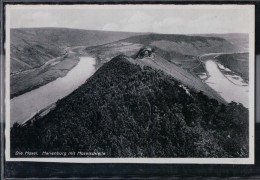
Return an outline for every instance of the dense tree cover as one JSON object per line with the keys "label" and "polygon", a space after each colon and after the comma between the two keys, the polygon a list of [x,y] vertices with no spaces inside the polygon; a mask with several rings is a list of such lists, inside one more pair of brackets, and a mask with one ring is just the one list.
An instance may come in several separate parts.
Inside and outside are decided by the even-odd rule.
{"label": "dense tree cover", "polygon": [[33,151],[66,151],[105,152],[107,157],[248,157],[248,110],[240,104],[232,103],[224,105],[213,99],[210,99],[201,92],[196,92],[191,89],[187,90],[180,82],[158,70],[154,70],[149,67],[140,67],[129,62],[125,56],[118,56],[105,64],[84,84],[68,96],[57,102],[57,107],[44,117],[37,120],[30,124],[23,126],[16,124],[11,128],[11,152],[13,156],[17,150],[24,151],[28,150]]}

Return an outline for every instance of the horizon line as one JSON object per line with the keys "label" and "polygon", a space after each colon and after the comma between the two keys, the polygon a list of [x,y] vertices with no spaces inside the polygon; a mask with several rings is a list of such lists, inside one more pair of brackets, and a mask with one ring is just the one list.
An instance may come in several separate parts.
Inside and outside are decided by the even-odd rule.
{"label": "horizon line", "polygon": [[176,33],[166,33],[148,32],[144,32],[126,31],[108,30],[90,29],[77,28],[65,27],[55,27],[52,26],[48,27],[14,27],[9,29],[49,29],[66,29],[77,30],[94,31],[111,32],[127,33],[140,34],[156,34],[173,35],[205,35],[209,35],[216,34],[214,35],[229,34],[248,34],[250,33],[244,32],[234,32],[218,33],[214,32],[210,33],[182,33],[184,34]]}

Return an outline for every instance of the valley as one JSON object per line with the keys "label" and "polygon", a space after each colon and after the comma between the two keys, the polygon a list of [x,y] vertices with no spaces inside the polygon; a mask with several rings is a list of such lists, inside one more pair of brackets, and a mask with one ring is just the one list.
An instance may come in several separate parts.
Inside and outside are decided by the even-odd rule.
{"label": "valley", "polygon": [[[69,29],[60,29],[54,28],[46,29],[42,29],[14,29],[11,42],[12,49],[11,56],[11,63],[10,94],[11,98],[15,97],[46,84],[58,78],[66,75],[79,61],[79,57],[84,56],[92,56],[96,58],[96,69],[97,69],[112,58],[118,55],[123,54],[131,57],[136,55],[140,48],[147,46],[151,46],[157,55],[164,59],[172,64],[179,66],[183,69],[191,72],[197,76],[205,71],[205,70],[198,59],[198,55],[213,52],[215,53],[234,52],[238,49],[226,40],[219,38],[194,36],[172,35],[149,34],[131,33],[120,33],[116,36],[117,32],[84,31]],[[19,71],[15,70],[20,61],[27,64],[31,67],[26,66]],[[41,54],[37,51],[43,52],[47,56],[43,58],[37,57]],[[44,47],[50,44],[49,49],[42,50],[39,46]],[[35,60],[22,57],[28,57],[37,59],[37,64],[35,64]],[[51,35],[55,37],[50,40],[46,37]],[[76,39],[79,35],[84,36],[80,39]],[[87,45],[91,42],[95,42],[91,46]],[[72,41],[72,34],[75,37]],[[122,38],[121,40],[115,41],[114,40]],[[56,48],[51,46],[55,44]],[[129,38],[124,39],[125,36]],[[87,40],[83,41],[85,37]],[[60,52],[55,54],[54,52]],[[109,41],[114,41],[109,43]]]}
{"label": "valley", "polygon": [[248,157],[248,110],[241,105],[234,103],[226,104],[220,103],[216,100],[208,97],[201,92],[197,92],[185,86],[179,81],[160,70],[156,70],[146,65],[142,66],[134,63],[134,59],[123,55],[119,55],[103,65],[83,84],[69,95],[58,101],[55,108],[43,117],[39,117],[23,126],[15,123],[11,130],[11,148],[14,153],[18,147],[21,152],[26,149],[32,151],[57,151],[61,149],[65,151],[94,151],[105,152],[105,157]]}
{"label": "valley", "polygon": [[[106,153],[106,157],[248,157],[248,123],[247,94],[246,87],[248,83],[248,53],[241,53],[241,49],[222,37],[193,36],[146,33],[120,33],[116,36],[117,32],[83,31],[68,29],[21,29],[14,32],[23,34],[19,40],[15,39],[13,44],[20,45],[26,49],[11,52],[11,127],[12,153],[22,147],[26,150],[50,150],[57,151],[61,147],[64,151],[79,150],[98,151]],[[26,47],[30,49],[30,53],[35,54],[36,62],[25,60],[25,56],[34,57],[27,53]],[[234,91],[238,92],[238,100],[226,94]],[[49,53],[48,49],[43,49],[48,43],[55,54]],[[232,83],[241,83],[242,88],[232,85]],[[245,94],[244,98],[240,99],[241,91]],[[47,38],[51,33],[54,38],[51,40]],[[68,37],[58,34],[63,31]],[[79,32],[82,38],[76,39]],[[30,38],[30,43],[27,39],[27,34]],[[40,48],[34,44],[41,44]]]}
{"label": "valley", "polygon": [[76,50],[82,46],[87,47],[91,45],[98,45],[106,43],[135,35],[143,34],[141,33],[136,33],[100,31],[82,30],[63,28],[22,28],[18,29],[11,29],[11,61],[10,94],[11,98],[15,97],[53,81],[59,77],[65,76],[79,61],[79,57],[85,55],[83,51]]}
{"label": "valley", "polygon": [[18,72],[11,74],[10,81],[10,94],[11,98],[13,98],[40,87],[48,83],[53,81],[58,78],[61,77],[65,76],[72,68],[76,66],[79,61],[79,56],[75,56],[73,52],[66,52],[63,56],[54,58],[46,62],[42,65],[31,69]]}
{"label": "valley", "polygon": [[36,116],[40,111],[46,107],[56,103],[56,102],[69,94],[79,87],[82,84],[95,72],[95,59],[88,57],[81,57],[77,65],[70,70],[66,75],[42,86],[12,99],[11,102],[12,111],[11,112],[11,126],[14,122],[18,122],[22,124],[27,120]]}

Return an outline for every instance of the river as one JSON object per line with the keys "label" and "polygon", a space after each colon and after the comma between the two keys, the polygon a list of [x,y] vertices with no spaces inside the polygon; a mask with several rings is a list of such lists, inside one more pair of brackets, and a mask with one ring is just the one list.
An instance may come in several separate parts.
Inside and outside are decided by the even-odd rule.
{"label": "river", "polygon": [[56,102],[64,97],[68,95],[76,89],[88,79],[95,71],[95,59],[90,57],[81,57],[79,63],[72,69],[68,72],[66,76],[57,79],[45,85],[33,90],[12,99],[11,100],[10,105],[11,127],[14,122],[22,123],[34,116],[38,112],[48,106]]}
{"label": "river", "polygon": [[225,75],[220,71],[220,67],[224,68],[223,65],[219,67],[217,63],[213,60],[207,60],[205,63],[206,69],[208,73],[208,77],[205,81],[207,84],[217,92],[228,102],[234,101],[242,104],[246,107],[248,108],[249,100],[249,89],[248,84],[244,83],[241,77],[236,75]]}
{"label": "river", "polygon": [[[59,78],[45,85],[21,95],[12,99],[10,103],[11,127],[14,122],[22,123],[29,119],[41,110],[63,98],[68,95],[76,89],[88,79],[95,71],[95,59],[90,57],[81,57],[79,62],[73,69],[68,72],[66,76]],[[248,89],[248,85],[241,83],[241,78],[233,78],[229,74],[229,77],[225,76],[220,70],[218,66],[215,61],[211,60],[206,60],[205,65],[209,75],[205,81],[208,85],[216,91],[228,102],[234,101],[241,103],[246,107],[248,107],[249,96]]]}

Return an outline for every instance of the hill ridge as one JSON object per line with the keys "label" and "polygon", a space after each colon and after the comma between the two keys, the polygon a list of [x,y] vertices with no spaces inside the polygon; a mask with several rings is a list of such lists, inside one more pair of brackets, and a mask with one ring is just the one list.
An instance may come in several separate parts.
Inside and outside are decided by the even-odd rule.
{"label": "hill ridge", "polygon": [[248,110],[242,106],[234,103],[224,105],[213,99],[210,99],[201,92],[196,92],[191,89],[185,89],[183,84],[159,70],[155,70],[146,65],[142,67],[129,61],[129,57],[122,55],[116,57],[98,69],[95,74],[76,90],[66,97],[57,102],[56,107],[45,116],[22,127],[15,123],[11,130],[11,152],[13,157],[16,150],[45,151],[71,151],[104,152],[106,157],[248,157]]}

